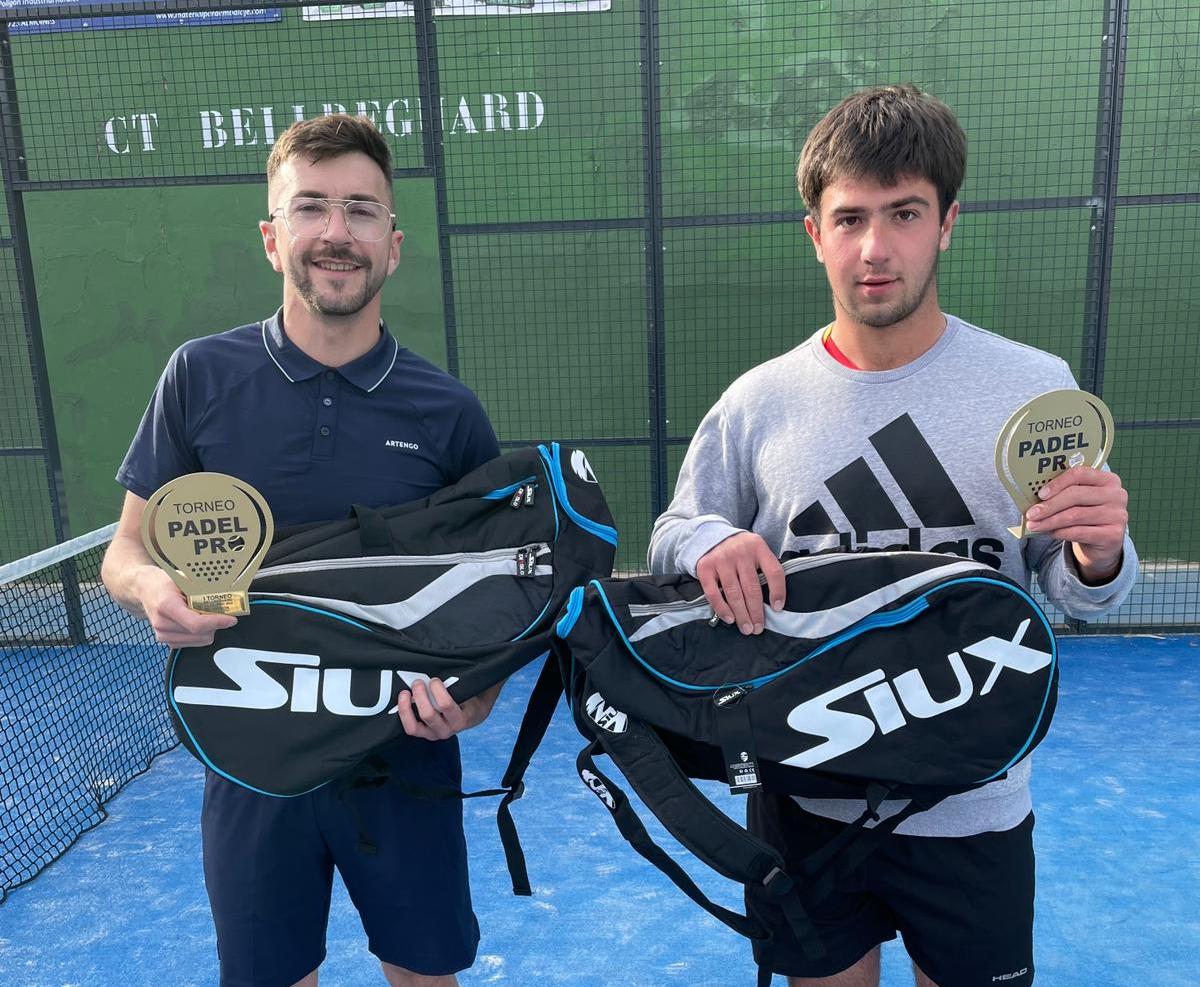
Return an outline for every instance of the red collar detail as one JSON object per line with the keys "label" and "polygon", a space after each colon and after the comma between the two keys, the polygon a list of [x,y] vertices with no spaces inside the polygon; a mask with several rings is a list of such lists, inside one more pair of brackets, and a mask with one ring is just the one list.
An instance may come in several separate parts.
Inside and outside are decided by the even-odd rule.
{"label": "red collar detail", "polygon": [[832,337],[832,326],[823,334],[822,341],[823,345],[827,352],[839,363],[853,370],[860,370],[837,346]]}

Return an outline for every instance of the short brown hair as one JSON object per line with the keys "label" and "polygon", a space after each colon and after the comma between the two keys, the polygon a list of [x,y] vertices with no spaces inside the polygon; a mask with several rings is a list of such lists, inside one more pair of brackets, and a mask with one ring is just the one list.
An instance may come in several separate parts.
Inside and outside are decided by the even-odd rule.
{"label": "short brown hair", "polygon": [[894,185],[903,175],[928,179],[937,188],[941,218],[945,218],[963,180],[966,162],[966,138],[952,110],[944,103],[910,84],[866,88],[851,94],[831,110],[811,131],[801,152],[796,174],[798,189],[814,221],[819,220],[820,197],[827,186],[841,179],[873,178],[886,186]]}
{"label": "short brown hair", "polygon": [[363,153],[378,165],[391,189],[392,167],[389,147],[377,128],[368,118],[340,113],[297,122],[286,129],[277,140],[268,158],[266,174],[269,182],[284,162],[295,157],[302,157],[314,164],[325,159],[355,152]]}

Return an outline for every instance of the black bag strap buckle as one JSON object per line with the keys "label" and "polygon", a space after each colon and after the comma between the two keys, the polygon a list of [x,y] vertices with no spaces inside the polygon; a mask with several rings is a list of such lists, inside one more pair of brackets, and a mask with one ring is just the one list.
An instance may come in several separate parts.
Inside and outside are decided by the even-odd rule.
{"label": "black bag strap buckle", "polygon": [[[822,959],[826,954],[825,948],[801,901],[800,893],[792,877],[780,868],[775,867],[762,879],[762,886],[773,896],[807,957],[814,960]],[[762,976],[764,968],[760,967],[760,983],[764,982]],[[769,983],[769,976],[765,982]]]}
{"label": "black bag strap buckle", "polygon": [[795,882],[785,871],[778,867],[774,867],[762,880],[762,885],[772,896],[781,897],[792,891],[795,886]]}

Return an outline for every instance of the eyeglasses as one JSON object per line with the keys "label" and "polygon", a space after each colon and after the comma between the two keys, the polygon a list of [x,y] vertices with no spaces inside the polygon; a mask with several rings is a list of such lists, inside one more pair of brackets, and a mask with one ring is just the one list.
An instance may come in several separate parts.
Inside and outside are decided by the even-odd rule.
{"label": "eyeglasses", "polygon": [[327,230],[334,208],[341,208],[346,227],[350,234],[359,241],[376,242],[386,238],[394,227],[395,215],[382,203],[366,200],[350,200],[304,197],[294,197],[283,206],[269,213],[269,219],[274,219],[280,214],[292,236],[303,238],[321,237]]}

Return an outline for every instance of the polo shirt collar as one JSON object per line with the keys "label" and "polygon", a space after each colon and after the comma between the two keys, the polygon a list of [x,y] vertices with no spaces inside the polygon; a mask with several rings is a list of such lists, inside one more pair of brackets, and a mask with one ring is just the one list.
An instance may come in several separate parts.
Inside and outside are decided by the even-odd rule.
{"label": "polo shirt collar", "polygon": [[[273,363],[291,383],[310,379],[329,369],[308,356],[288,338],[283,326],[282,307],[272,316],[262,322],[262,335],[263,343]],[[394,366],[400,348],[381,319],[379,339],[369,351],[348,364],[333,369],[348,381],[365,391],[370,392],[380,385]]]}

